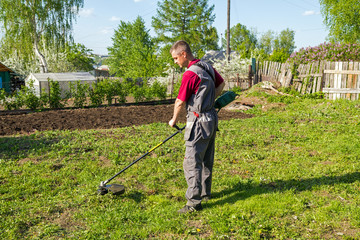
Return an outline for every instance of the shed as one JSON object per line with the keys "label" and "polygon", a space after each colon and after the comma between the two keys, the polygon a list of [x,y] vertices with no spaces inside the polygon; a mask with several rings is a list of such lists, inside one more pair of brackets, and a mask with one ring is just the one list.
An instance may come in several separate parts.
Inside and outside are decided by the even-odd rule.
{"label": "shed", "polygon": [[69,73],[31,73],[25,80],[25,84],[27,87],[32,80],[35,90],[35,95],[40,96],[42,92],[49,93],[49,80],[59,82],[60,87],[61,91],[61,97],[65,97],[66,93],[70,91],[70,83],[74,83],[78,81],[91,85],[96,82],[96,78],[88,72],[73,72]]}
{"label": "shed", "polygon": [[11,78],[10,73],[14,73],[15,72],[3,64],[1,62],[0,64],[0,89],[5,89],[6,92],[10,92],[11,90]]}

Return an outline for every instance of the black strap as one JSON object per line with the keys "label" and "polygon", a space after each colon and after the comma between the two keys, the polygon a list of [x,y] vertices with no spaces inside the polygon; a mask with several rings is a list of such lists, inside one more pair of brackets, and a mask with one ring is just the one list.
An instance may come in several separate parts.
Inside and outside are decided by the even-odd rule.
{"label": "black strap", "polygon": [[[199,67],[208,73],[214,82],[215,82],[215,76],[212,75],[210,71],[205,68],[205,67],[199,64],[198,65],[198,61],[197,63],[192,64]],[[215,75],[215,70],[214,73]]]}

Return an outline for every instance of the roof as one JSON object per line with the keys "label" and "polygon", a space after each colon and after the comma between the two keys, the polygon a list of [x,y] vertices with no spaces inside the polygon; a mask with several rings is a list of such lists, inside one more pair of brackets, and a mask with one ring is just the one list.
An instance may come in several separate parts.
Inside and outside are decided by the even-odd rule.
{"label": "roof", "polygon": [[[211,51],[207,51],[205,55],[201,58],[201,60],[210,64],[212,64],[216,61],[220,61],[225,59],[226,55],[226,51],[222,51],[210,50]],[[237,53],[235,51],[231,51],[230,54],[231,57]]]}
{"label": "roof", "polygon": [[109,66],[107,65],[102,65],[98,67],[97,66],[96,70],[109,71]]}
{"label": "roof", "polygon": [[14,71],[6,66],[0,62],[0,72],[9,72],[7,71],[11,72],[15,72]]}
{"label": "roof", "polygon": [[79,81],[77,80],[84,81],[96,81],[96,78],[88,72],[71,72],[69,73],[32,73],[26,78],[28,79],[30,78],[35,79],[39,81],[48,81],[48,79],[52,79],[51,80],[60,82],[61,81]]}

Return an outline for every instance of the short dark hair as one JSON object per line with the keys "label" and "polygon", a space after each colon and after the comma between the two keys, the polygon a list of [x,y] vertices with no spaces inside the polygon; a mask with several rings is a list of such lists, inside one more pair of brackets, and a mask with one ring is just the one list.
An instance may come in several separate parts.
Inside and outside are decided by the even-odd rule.
{"label": "short dark hair", "polygon": [[182,40],[179,40],[174,43],[170,49],[170,53],[175,52],[173,51],[177,51],[177,54],[179,54],[182,52],[180,51],[185,51],[187,53],[192,54],[192,53],[191,49],[189,45],[186,41]]}

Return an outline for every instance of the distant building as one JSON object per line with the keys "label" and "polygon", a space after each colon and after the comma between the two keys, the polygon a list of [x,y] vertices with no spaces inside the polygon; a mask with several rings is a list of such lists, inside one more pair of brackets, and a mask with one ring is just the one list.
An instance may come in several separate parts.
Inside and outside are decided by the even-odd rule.
{"label": "distant building", "polygon": [[109,71],[109,67],[106,65],[102,65],[94,69],[95,77],[97,78],[109,78],[110,76]]}
{"label": "distant building", "polygon": [[96,82],[96,78],[88,72],[74,72],[70,73],[31,73],[25,80],[25,85],[29,87],[29,83],[32,81],[35,89],[35,93],[38,97],[44,92],[49,93],[49,79],[54,81],[59,82],[62,97],[65,97],[67,92],[69,92],[70,88],[70,83],[74,83],[78,81],[85,83],[92,84]]}
{"label": "distant building", "polygon": [[[201,58],[201,60],[210,64],[214,64],[215,61],[218,61],[225,60],[226,56],[226,51],[222,51],[210,50],[208,51],[207,51],[205,55]],[[235,51],[231,51],[230,56],[236,55],[237,53]]]}

